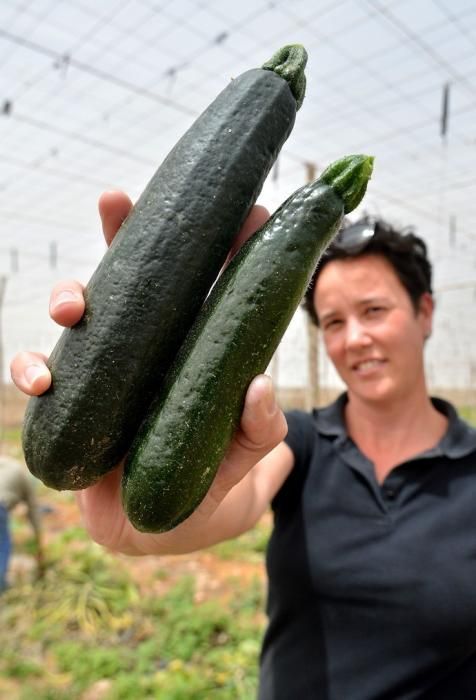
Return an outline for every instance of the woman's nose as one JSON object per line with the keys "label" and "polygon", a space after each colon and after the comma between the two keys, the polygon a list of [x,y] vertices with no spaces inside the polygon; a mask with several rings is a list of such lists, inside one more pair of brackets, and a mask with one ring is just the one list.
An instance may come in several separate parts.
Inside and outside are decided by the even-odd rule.
{"label": "woman's nose", "polygon": [[368,345],[371,341],[371,340],[363,324],[357,318],[351,318],[347,320],[346,329],[346,342],[347,346],[364,345]]}

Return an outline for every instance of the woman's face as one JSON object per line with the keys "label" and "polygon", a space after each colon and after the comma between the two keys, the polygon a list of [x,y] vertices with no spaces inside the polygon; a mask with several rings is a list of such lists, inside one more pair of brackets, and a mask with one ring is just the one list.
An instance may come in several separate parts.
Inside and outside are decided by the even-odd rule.
{"label": "woman's face", "polygon": [[370,254],[354,259],[335,260],[327,264],[318,278],[314,294],[314,301],[327,352],[341,378],[348,387],[349,394],[366,401],[381,403],[412,395],[414,391],[425,387],[423,360],[424,341],[431,331],[433,304],[432,295],[424,293],[420,301],[420,308],[416,313],[409,296],[389,262],[382,256]]}

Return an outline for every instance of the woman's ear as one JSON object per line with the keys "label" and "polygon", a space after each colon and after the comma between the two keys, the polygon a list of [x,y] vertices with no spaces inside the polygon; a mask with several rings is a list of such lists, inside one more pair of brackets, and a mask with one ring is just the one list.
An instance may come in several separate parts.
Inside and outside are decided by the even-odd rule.
{"label": "woman's ear", "polygon": [[422,326],[423,336],[425,340],[430,337],[432,330],[433,314],[435,306],[433,296],[428,292],[424,292],[421,296],[419,302],[418,313]]}

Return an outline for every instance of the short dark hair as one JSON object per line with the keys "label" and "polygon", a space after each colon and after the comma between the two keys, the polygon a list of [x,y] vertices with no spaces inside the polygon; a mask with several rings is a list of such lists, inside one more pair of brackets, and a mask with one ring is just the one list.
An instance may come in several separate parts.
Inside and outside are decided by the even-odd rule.
{"label": "short dark hair", "polygon": [[[365,216],[356,222],[350,223],[345,221],[337,236],[324,253],[319,262],[304,297],[302,306],[307,312],[314,323],[318,326],[319,322],[314,305],[314,291],[317,280],[324,267],[333,260],[355,258],[370,254],[380,255],[390,263],[401,283],[408,293],[415,311],[417,311],[421,297],[425,292],[432,294],[432,266],[428,257],[427,244],[410,229],[400,230],[394,228],[388,223],[380,219],[372,219]],[[361,240],[359,244],[346,245],[346,238],[350,240],[354,231],[364,231],[369,236]]]}

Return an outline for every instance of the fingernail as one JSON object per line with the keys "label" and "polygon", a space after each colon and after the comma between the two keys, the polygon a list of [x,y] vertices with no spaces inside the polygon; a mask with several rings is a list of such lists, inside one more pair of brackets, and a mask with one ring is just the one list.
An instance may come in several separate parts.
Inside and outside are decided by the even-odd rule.
{"label": "fingernail", "polygon": [[56,308],[63,304],[78,300],[78,295],[74,291],[70,290],[63,290],[52,300],[51,307]]}
{"label": "fingernail", "polygon": [[274,415],[278,407],[277,405],[275,393],[273,385],[271,378],[266,375],[262,378],[266,385],[266,392],[264,400],[264,404],[268,415]]}
{"label": "fingernail", "polygon": [[30,365],[25,368],[24,373],[26,379],[29,384],[32,385],[34,384],[35,380],[42,376],[44,376],[45,372],[44,368],[40,366],[36,365]]}

